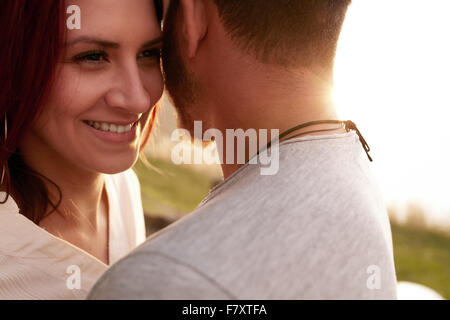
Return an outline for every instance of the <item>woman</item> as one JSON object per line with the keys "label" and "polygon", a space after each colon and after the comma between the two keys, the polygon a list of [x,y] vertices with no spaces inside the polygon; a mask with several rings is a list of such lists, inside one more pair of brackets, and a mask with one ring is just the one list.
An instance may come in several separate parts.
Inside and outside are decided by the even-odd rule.
{"label": "woman", "polygon": [[[0,270],[0,299],[83,299],[93,284],[109,266],[146,239],[138,180],[131,170],[150,133],[156,104],[162,95],[163,83],[160,68],[161,25],[160,3],[149,0],[76,0],[68,2],[51,0],[7,0],[0,3],[1,52],[0,119],[0,202]],[[69,28],[68,20],[79,22],[79,28]],[[80,12],[68,10],[68,5],[76,5]]]}

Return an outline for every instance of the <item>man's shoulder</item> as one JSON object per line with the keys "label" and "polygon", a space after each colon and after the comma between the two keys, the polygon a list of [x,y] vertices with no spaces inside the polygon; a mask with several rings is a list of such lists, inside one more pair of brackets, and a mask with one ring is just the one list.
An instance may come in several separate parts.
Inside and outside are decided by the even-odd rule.
{"label": "man's shoulder", "polygon": [[88,295],[88,299],[92,300],[105,299],[111,300],[134,299],[156,300],[161,299],[232,299],[233,296],[212,279],[193,266],[161,252],[149,250],[142,250],[142,247],[115,264],[109,269],[105,273],[97,282]]}
{"label": "man's shoulder", "polygon": [[291,208],[295,210],[303,203],[307,203],[313,211],[323,206],[328,206],[329,202],[336,204],[336,210],[340,209],[339,204],[344,202],[346,206],[353,204],[367,206],[384,205],[376,182],[373,176],[362,148],[355,134],[345,134],[321,139],[305,140],[281,145],[279,155],[279,170],[273,175],[261,175],[261,164],[248,164],[214,190],[202,203],[199,208],[201,210],[206,209],[210,211],[231,209],[235,210],[239,208],[246,211],[252,210],[260,212],[277,206],[281,209]]}

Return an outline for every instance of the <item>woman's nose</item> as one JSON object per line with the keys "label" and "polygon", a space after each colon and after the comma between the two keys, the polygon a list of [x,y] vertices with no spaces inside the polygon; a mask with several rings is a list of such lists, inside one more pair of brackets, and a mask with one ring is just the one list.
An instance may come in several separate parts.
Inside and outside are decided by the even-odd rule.
{"label": "woman's nose", "polygon": [[109,106],[123,109],[131,113],[140,114],[147,112],[152,107],[150,95],[143,83],[137,65],[135,64],[117,71],[118,73],[115,81],[113,85],[108,91],[105,97],[106,102]]}

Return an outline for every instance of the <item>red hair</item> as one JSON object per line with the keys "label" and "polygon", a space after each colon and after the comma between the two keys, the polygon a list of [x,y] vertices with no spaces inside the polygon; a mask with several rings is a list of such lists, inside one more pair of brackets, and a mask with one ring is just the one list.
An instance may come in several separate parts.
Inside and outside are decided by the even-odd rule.
{"label": "red hair", "polygon": [[29,131],[40,114],[41,108],[53,85],[57,61],[60,55],[64,36],[64,1],[44,0],[35,1],[17,0],[3,0],[0,5],[0,27],[2,31],[0,37],[1,46],[0,57],[1,65],[0,74],[2,75],[0,89],[0,123],[7,123],[7,139],[1,129],[2,141],[0,152],[1,170],[7,169],[5,173],[5,178],[2,188],[6,188],[7,195],[12,195],[19,207],[22,214],[37,223],[44,217],[49,203],[55,210],[58,205],[51,201],[41,175],[30,168],[23,162],[18,146],[25,132]]}
{"label": "red hair", "polygon": [[[22,159],[18,146],[25,132],[31,129],[34,123],[39,116],[43,105],[51,90],[55,81],[56,66],[62,50],[65,36],[65,2],[60,0],[0,0],[0,7],[0,119],[0,171],[6,167],[4,180],[0,188],[13,197],[19,207],[22,214],[37,224],[47,215],[56,210],[61,200],[61,192],[57,185],[29,167]],[[59,193],[59,200],[55,203],[51,201],[44,180],[55,186]],[[142,147],[148,139],[155,115],[155,108],[145,131]],[[2,129],[7,118],[7,139]],[[50,206],[51,211],[47,212]]]}

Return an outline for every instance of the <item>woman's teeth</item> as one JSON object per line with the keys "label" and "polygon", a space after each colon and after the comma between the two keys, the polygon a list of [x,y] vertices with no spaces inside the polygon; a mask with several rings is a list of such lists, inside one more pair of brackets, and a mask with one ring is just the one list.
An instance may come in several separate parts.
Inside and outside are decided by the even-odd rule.
{"label": "woman's teeth", "polygon": [[134,123],[123,126],[124,125],[118,125],[92,121],[86,121],[87,124],[92,127],[98,130],[107,132],[118,133],[126,133],[130,131],[131,131],[132,127],[133,127]]}

